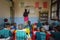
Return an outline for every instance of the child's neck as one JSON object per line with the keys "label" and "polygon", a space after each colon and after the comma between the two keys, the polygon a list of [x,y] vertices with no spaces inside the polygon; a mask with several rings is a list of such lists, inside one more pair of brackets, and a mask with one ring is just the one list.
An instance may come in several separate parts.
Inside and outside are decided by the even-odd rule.
{"label": "child's neck", "polygon": [[10,30],[10,28],[5,28],[8,30]]}

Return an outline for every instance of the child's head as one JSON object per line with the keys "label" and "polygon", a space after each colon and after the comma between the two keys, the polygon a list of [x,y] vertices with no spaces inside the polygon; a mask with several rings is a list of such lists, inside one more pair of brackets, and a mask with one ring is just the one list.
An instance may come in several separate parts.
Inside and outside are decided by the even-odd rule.
{"label": "child's head", "polygon": [[14,23],[11,23],[11,26],[14,26]]}
{"label": "child's head", "polygon": [[23,29],[20,23],[18,26],[18,29],[21,29],[19,30]]}
{"label": "child's head", "polygon": [[45,32],[45,29],[42,27],[40,27],[40,32]]}
{"label": "child's head", "polygon": [[42,25],[45,25],[45,23],[42,23]]}
{"label": "child's head", "polygon": [[8,19],[6,18],[5,17],[4,22],[8,22]]}
{"label": "child's head", "polygon": [[8,23],[7,22],[6,27],[9,31],[11,29],[11,25]]}
{"label": "child's head", "polygon": [[48,22],[45,22],[45,25],[48,25]]}
{"label": "child's head", "polygon": [[54,30],[57,31],[55,32],[60,31],[60,26],[56,26],[55,28],[54,26]]}
{"label": "child's head", "polygon": [[16,26],[16,23],[13,23],[14,26]]}
{"label": "child's head", "polygon": [[32,29],[36,29],[37,27],[36,23],[35,25],[34,23],[32,26]]}

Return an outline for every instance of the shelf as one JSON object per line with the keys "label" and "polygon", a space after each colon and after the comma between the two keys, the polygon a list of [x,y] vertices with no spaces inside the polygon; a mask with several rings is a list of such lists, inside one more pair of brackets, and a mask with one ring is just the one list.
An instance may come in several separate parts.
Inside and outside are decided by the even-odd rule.
{"label": "shelf", "polygon": [[52,0],[52,3],[56,2],[58,0]]}
{"label": "shelf", "polygon": [[56,2],[57,4],[57,0],[51,0],[51,5],[55,4]]}

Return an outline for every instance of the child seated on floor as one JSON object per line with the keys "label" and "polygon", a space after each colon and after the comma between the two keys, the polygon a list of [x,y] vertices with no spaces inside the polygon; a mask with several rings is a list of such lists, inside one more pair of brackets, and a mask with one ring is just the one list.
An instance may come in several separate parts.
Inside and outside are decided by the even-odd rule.
{"label": "child seated on floor", "polygon": [[32,38],[31,36],[32,40],[36,40],[36,38],[37,26],[38,25],[34,24],[32,26],[32,31],[31,29]]}
{"label": "child seated on floor", "polygon": [[22,28],[21,25],[18,25],[18,28],[15,32],[15,40],[27,40],[28,38],[27,37],[27,33],[26,35],[25,29]]}
{"label": "child seated on floor", "polygon": [[12,23],[11,28],[12,29],[16,30],[17,28],[17,24],[16,23]]}
{"label": "child seated on floor", "polygon": [[51,32],[51,34],[54,40],[60,40],[60,26],[55,26],[57,27],[54,27],[55,32]]}
{"label": "child seated on floor", "polygon": [[0,32],[0,38],[8,38],[12,37],[12,34],[10,30],[10,24],[8,22],[6,25],[6,28],[1,29]]}
{"label": "child seated on floor", "polygon": [[49,30],[49,26],[48,22],[45,22],[43,26],[43,27],[47,32]]}
{"label": "child seated on floor", "polygon": [[18,25],[18,29],[16,31],[16,40],[26,40],[27,38],[27,34],[26,33],[21,26],[22,25]]}
{"label": "child seated on floor", "polygon": [[45,29],[41,27],[40,26],[40,31],[39,29],[37,33],[36,31],[36,40],[46,40],[46,36]]}
{"label": "child seated on floor", "polygon": [[50,31],[46,31],[46,40],[50,40],[51,36],[51,35]]}
{"label": "child seated on floor", "polygon": [[24,27],[24,29],[23,29],[27,34],[29,40],[31,39],[30,32],[30,26],[28,22],[29,21],[26,21]]}
{"label": "child seated on floor", "polygon": [[26,32],[28,40],[31,40],[30,32],[30,28],[28,27],[26,28],[22,29]]}

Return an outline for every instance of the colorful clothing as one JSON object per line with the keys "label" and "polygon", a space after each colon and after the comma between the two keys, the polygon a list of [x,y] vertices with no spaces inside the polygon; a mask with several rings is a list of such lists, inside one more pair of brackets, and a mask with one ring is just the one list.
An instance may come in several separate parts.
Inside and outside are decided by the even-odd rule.
{"label": "colorful clothing", "polygon": [[37,30],[32,30],[32,40],[36,40],[36,34]]}
{"label": "colorful clothing", "polygon": [[42,22],[41,24],[40,19],[37,24],[38,29],[39,28],[42,27]]}
{"label": "colorful clothing", "polygon": [[47,33],[46,36],[46,40],[50,40],[51,34]]}
{"label": "colorful clothing", "polygon": [[16,30],[17,28],[18,27],[14,26],[10,29],[12,29]]}
{"label": "colorful clothing", "polygon": [[28,16],[24,17],[24,20],[25,22],[29,20]]}
{"label": "colorful clothing", "polygon": [[52,36],[53,36],[54,40],[60,40],[60,32],[51,32]]}
{"label": "colorful clothing", "polygon": [[12,35],[11,31],[6,29],[2,29],[1,31],[0,29],[0,38],[7,38],[12,36]]}
{"label": "colorful clothing", "polygon": [[24,28],[26,29],[22,29],[29,35],[30,35],[30,29],[28,28]]}
{"label": "colorful clothing", "polygon": [[15,38],[13,40],[17,39],[18,40],[27,40],[25,39],[30,38],[30,32],[29,28],[26,28],[22,30],[15,30],[13,34],[14,34],[13,38]]}
{"label": "colorful clothing", "polygon": [[36,35],[36,40],[46,40],[46,34],[43,32],[37,32]]}
{"label": "colorful clothing", "polygon": [[27,36],[26,32],[22,30],[15,30],[14,33],[14,38],[13,36],[14,39],[12,40],[26,40]]}
{"label": "colorful clothing", "polygon": [[27,36],[25,32],[22,30],[17,30],[16,33],[16,40],[26,40]]}
{"label": "colorful clothing", "polygon": [[15,40],[16,38],[16,29],[15,31],[14,29],[13,34],[12,40]]}

